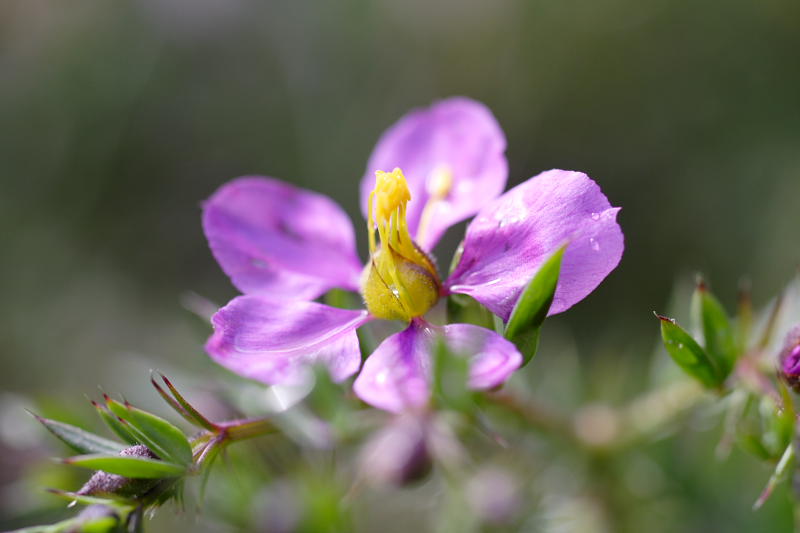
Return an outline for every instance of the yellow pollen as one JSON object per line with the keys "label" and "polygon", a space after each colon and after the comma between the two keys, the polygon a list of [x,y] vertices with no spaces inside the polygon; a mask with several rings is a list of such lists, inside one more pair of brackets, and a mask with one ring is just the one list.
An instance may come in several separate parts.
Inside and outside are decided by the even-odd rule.
{"label": "yellow pollen", "polygon": [[[406,209],[411,197],[405,177],[398,167],[391,172],[376,171],[376,187],[370,194],[368,201],[368,225],[370,260],[362,278],[362,292],[369,311],[375,316],[381,318],[407,320],[423,314],[437,301],[440,285],[438,275],[432,261],[413,241],[410,235],[406,219]],[[380,248],[376,244],[375,233],[376,229],[380,239]]]}

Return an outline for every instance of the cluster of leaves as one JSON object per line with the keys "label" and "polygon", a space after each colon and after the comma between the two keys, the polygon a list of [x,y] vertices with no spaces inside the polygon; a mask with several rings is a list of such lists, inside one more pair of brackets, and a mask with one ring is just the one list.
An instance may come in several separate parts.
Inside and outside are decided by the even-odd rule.
{"label": "cluster of leaves", "polygon": [[778,369],[778,355],[775,346],[779,344],[786,328],[777,325],[786,300],[783,296],[762,312],[760,320],[755,320],[748,288],[740,291],[737,313],[731,318],[720,303],[701,278],[697,283],[691,302],[691,334],[679,325],[675,319],[656,314],[661,324],[661,334],[664,346],[673,360],[685,373],[698,381],[707,389],[717,395],[725,407],[724,433],[718,449],[725,456],[735,441],[743,449],[761,459],[775,465],[773,473],[754,507],[758,508],[764,503],[778,483],[788,478],[795,468],[795,449],[798,444],[796,435],[797,419],[794,400]]}
{"label": "cluster of leaves", "polygon": [[79,455],[63,459],[63,463],[96,471],[77,492],[49,489],[53,493],[71,502],[89,506],[75,517],[50,525],[24,529],[26,533],[84,532],[89,533],[133,532],[141,531],[143,514],[171,499],[182,502],[184,481],[188,476],[204,473],[204,484],[212,463],[224,446],[232,442],[267,432],[271,426],[264,420],[248,420],[217,424],[210,421],[188,403],[166,376],[161,376],[163,387],[151,376],[151,383],[169,405],[201,432],[190,439],[177,427],[165,419],[136,407],[125,401],[120,402],[105,394],[103,403],[91,402],[100,417],[120,441],[111,440],[66,423],[34,415],[42,425]]}

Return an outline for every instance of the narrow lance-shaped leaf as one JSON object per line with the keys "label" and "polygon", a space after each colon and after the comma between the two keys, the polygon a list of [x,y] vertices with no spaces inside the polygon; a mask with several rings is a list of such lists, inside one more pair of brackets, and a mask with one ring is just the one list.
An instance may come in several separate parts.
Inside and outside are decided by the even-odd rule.
{"label": "narrow lance-shaped leaf", "polygon": [[566,244],[546,260],[521,294],[512,312],[505,330],[505,337],[514,343],[520,351],[524,359],[523,365],[528,363],[533,357],[537,351],[541,327],[552,303],[557,286],[560,272],[561,262],[566,248]]}
{"label": "narrow lance-shaped leaf", "polygon": [[216,428],[215,424],[210,421],[206,418],[198,411],[181,395],[177,389],[167,377],[162,374],[159,374],[165,384],[169,389],[172,395],[175,399],[191,418],[200,426],[213,432]]}
{"label": "narrow lance-shaped leaf", "polygon": [[674,361],[687,373],[697,379],[705,386],[711,388],[717,388],[723,383],[724,377],[715,363],[692,337],[678,325],[674,320],[664,316],[656,314],[661,323],[662,338],[666,349]]}
{"label": "narrow lance-shaped leaf", "polygon": [[130,424],[125,428],[130,431],[152,450],[163,459],[186,465],[191,463],[192,454],[190,444],[182,431],[162,418],[134,407],[129,404],[123,404],[105,396],[106,404],[111,411]]}
{"label": "narrow lance-shaped leaf", "polygon": [[127,443],[133,445],[139,444],[140,442],[125,426],[115,415],[111,413],[103,406],[92,400],[92,404],[96,409],[101,418],[114,433]]}
{"label": "narrow lance-shaped leaf", "polygon": [[47,429],[54,435],[77,452],[85,454],[98,453],[115,454],[122,450],[125,446],[114,441],[98,436],[72,425],[45,418],[32,413],[35,418]]}
{"label": "narrow lance-shaped leaf", "polygon": [[112,504],[120,505],[120,501],[112,497],[102,497],[85,495],[53,488],[47,488],[46,491],[54,495],[71,502],[76,502],[85,505],[90,505],[99,504],[103,505]]}
{"label": "narrow lance-shaped leaf", "polygon": [[705,352],[716,364],[723,377],[727,377],[734,365],[737,357],[736,340],[731,323],[724,309],[718,300],[708,289],[705,283],[700,280],[693,296],[693,311],[704,339]]}
{"label": "narrow lance-shaped leaf", "polygon": [[98,454],[87,454],[73,457],[63,460],[64,463],[94,470],[100,470],[130,478],[143,478],[154,479],[181,476],[187,469],[183,466],[159,460],[139,457]]}
{"label": "narrow lance-shaped leaf", "polygon": [[791,471],[795,456],[794,444],[789,444],[786,448],[761,494],[754,504],[752,509],[757,510],[764,504],[771,495],[775,487],[787,477]]}

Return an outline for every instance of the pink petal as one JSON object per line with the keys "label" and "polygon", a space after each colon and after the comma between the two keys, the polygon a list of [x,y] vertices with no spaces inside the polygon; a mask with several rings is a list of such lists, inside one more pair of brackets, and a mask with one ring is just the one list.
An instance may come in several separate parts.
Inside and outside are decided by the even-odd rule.
{"label": "pink petal", "polygon": [[327,197],[301,189],[272,178],[256,177],[242,177],[225,184],[206,201],[203,207],[203,227],[214,256],[238,289],[245,293],[266,293],[272,300],[284,299],[309,300],[334,287],[357,290],[359,277],[362,266],[356,253],[354,232],[350,221],[342,209]]}
{"label": "pink petal", "polygon": [[506,321],[521,292],[544,261],[563,245],[568,243],[555,296],[549,314],[556,314],[564,311],[590,294],[618,264],[624,248],[623,235],[615,219],[619,208],[612,208],[597,184],[583,173],[559,170],[550,170],[526,181],[487,205],[468,226],[461,260],[445,284],[450,291],[470,295]]}
{"label": "pink petal", "polygon": [[235,298],[212,317],[214,332],[206,345],[206,350],[214,360],[237,374],[269,384],[296,384],[302,382],[304,368],[312,364],[326,364],[334,380],[340,381],[355,373],[359,369],[361,358],[356,329],[368,320],[367,311],[339,309],[312,302],[272,302],[260,295],[245,295]]}
{"label": "pink petal", "polygon": [[458,324],[438,327],[416,320],[405,330],[387,338],[366,361],[360,374],[354,384],[354,391],[364,401],[376,407],[393,412],[423,408],[429,402],[432,353],[438,336],[443,335],[451,350],[471,359],[469,386],[476,389],[491,388],[504,382],[522,363],[522,357],[513,344],[491,331],[474,325]]}
{"label": "pink petal", "polygon": [[[499,195],[504,189],[507,177],[507,162],[504,155],[506,144],[504,135],[492,113],[481,103],[462,97],[455,97],[437,102],[427,109],[414,110],[403,117],[382,135],[369,160],[361,186],[361,206],[366,216],[367,199],[375,184],[375,170],[389,171],[399,166],[407,179],[411,195],[408,211],[409,228],[420,246],[427,250],[431,250],[448,227],[473,215],[488,201]],[[427,189],[428,181],[436,169],[446,167],[452,171],[453,185],[449,195],[438,204],[432,215],[425,235],[417,235],[421,215],[429,196]]]}
{"label": "pink petal", "polygon": [[502,384],[521,366],[523,359],[514,344],[491,330],[470,324],[453,324],[442,327],[448,347],[454,352],[471,358],[469,386],[474,389],[489,389]]}

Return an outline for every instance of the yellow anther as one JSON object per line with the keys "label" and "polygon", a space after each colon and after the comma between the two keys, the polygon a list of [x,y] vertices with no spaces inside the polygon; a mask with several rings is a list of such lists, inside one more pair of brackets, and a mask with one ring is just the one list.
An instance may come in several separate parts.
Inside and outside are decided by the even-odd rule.
{"label": "yellow anther", "polygon": [[[398,167],[391,172],[376,171],[376,187],[369,196],[368,221],[370,260],[362,278],[362,294],[369,310],[375,316],[381,318],[407,320],[425,313],[438,299],[440,281],[432,260],[412,241],[406,219],[406,208],[411,197],[404,175]],[[375,234],[376,228],[380,239],[380,248],[376,245]]]}
{"label": "yellow anther", "polygon": [[388,221],[397,210],[404,207],[411,199],[410,193],[404,176],[402,172],[399,168],[395,168],[392,172],[376,171],[376,186],[373,192],[375,199],[375,216],[378,223]]}

